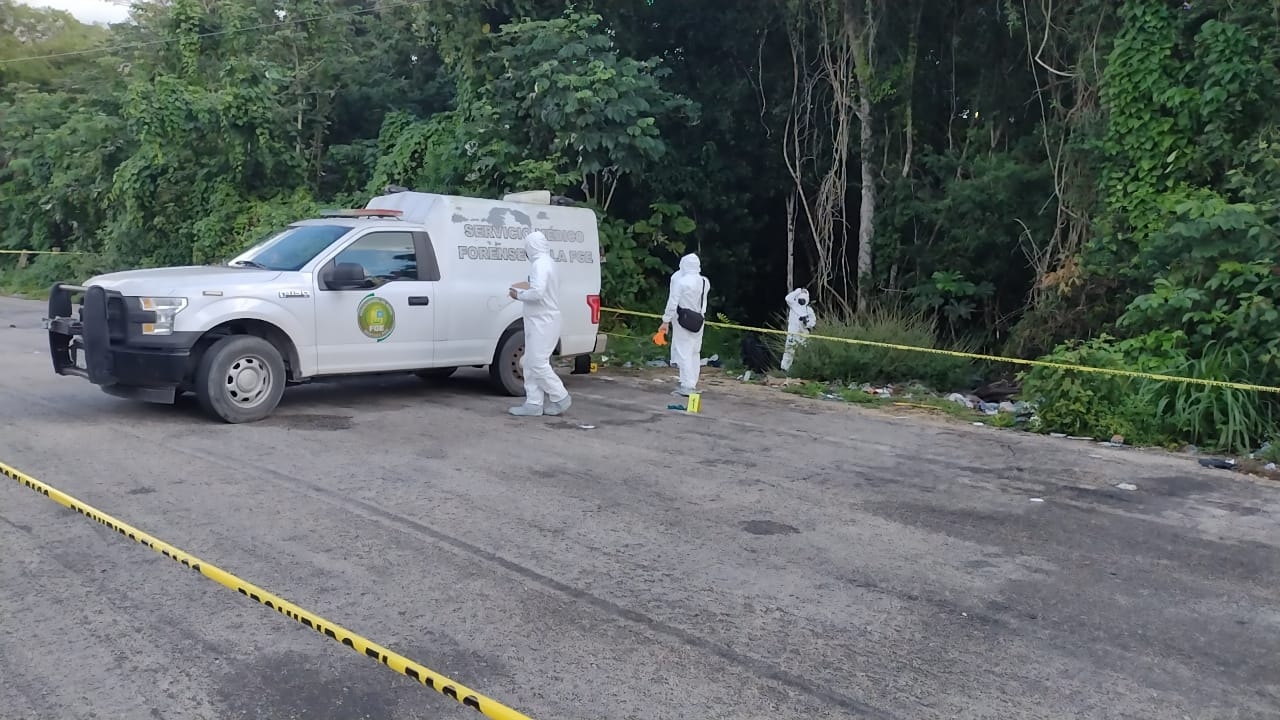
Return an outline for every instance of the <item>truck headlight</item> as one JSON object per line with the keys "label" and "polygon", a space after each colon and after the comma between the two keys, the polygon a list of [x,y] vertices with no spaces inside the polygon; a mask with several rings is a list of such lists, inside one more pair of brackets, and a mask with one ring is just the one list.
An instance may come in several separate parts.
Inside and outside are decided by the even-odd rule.
{"label": "truck headlight", "polygon": [[172,335],[176,314],[187,306],[187,299],[178,297],[143,297],[139,298],[142,310],[155,313],[155,321],[151,323],[143,323],[142,328],[143,335]]}

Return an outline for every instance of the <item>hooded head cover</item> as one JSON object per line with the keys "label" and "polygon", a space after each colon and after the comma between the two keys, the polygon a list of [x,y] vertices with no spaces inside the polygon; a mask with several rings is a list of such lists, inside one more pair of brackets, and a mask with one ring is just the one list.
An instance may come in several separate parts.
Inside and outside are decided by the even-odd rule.
{"label": "hooded head cover", "polygon": [[524,244],[527,256],[532,261],[547,254],[549,250],[548,242],[544,234],[539,231],[535,231],[530,233],[525,237]]}
{"label": "hooded head cover", "polygon": [[681,258],[679,264],[679,272],[682,274],[700,274],[700,260],[696,254],[690,253]]}

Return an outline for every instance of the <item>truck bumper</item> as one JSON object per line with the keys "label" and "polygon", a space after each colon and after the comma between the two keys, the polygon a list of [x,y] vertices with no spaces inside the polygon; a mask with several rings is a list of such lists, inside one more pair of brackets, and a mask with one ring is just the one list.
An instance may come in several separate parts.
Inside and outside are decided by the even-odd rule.
{"label": "truck bumper", "polygon": [[[175,333],[165,336],[142,336],[141,324],[155,320],[153,314],[133,305],[137,301],[98,286],[82,287],[58,282],[50,290],[48,316],[44,322],[48,335],[51,360],[55,374],[85,378],[109,394],[152,402],[172,403],[189,372],[193,348],[199,333]],[[83,292],[79,313],[74,313],[72,296]]]}

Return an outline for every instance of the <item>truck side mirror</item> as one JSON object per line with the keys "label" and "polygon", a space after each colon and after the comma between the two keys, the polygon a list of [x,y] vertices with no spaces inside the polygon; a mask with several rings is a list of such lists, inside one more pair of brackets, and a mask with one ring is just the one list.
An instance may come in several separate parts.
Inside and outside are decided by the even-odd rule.
{"label": "truck side mirror", "polygon": [[367,273],[363,266],[358,263],[337,263],[332,265],[323,273],[322,278],[327,289],[338,290],[363,289],[373,287],[373,281],[367,277]]}

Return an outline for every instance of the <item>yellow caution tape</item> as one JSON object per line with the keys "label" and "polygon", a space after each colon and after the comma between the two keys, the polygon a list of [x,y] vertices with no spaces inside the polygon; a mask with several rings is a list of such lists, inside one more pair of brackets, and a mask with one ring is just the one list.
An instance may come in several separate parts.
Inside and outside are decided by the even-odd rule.
{"label": "yellow caution tape", "polygon": [[36,250],[0,250],[0,254],[35,255],[47,254],[56,255],[79,255],[83,254],[82,252],[70,251]]}
{"label": "yellow caution tape", "polygon": [[[955,357],[1038,367],[1113,375],[1118,376],[1261,392],[1280,393],[1280,387],[1200,378],[1191,378],[1144,372],[1109,368],[1100,368],[1041,360],[1034,360],[934,348],[930,348],[847,338],[834,337],[807,333],[804,338],[856,345],[912,352],[918,352]],[[705,326],[785,336],[787,331],[728,323],[705,321]],[[605,307],[601,311],[622,315],[662,320],[662,315]]]}
{"label": "yellow caution tape", "polygon": [[319,633],[435,690],[440,693],[495,720],[533,720],[527,716],[460,684],[413,661],[240,578],[201,560],[72,497],[1,462],[0,473],[37,493],[169,558],[219,584],[282,614]]}

